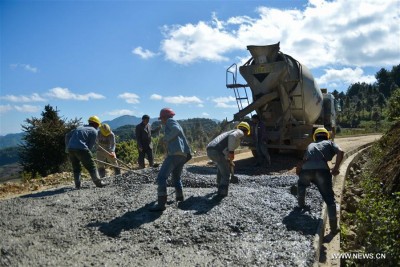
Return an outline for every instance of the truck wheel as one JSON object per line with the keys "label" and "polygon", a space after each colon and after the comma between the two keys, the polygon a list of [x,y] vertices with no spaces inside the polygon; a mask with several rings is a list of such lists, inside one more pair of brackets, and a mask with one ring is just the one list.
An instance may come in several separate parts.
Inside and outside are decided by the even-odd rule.
{"label": "truck wheel", "polygon": [[268,151],[270,155],[274,155],[279,154],[279,152],[280,150],[276,148],[269,148]]}
{"label": "truck wheel", "polygon": [[305,151],[306,150],[296,150],[296,157],[300,158],[298,159],[303,159]]}
{"label": "truck wheel", "polygon": [[257,151],[255,150],[251,150],[252,154],[254,158],[257,158]]}

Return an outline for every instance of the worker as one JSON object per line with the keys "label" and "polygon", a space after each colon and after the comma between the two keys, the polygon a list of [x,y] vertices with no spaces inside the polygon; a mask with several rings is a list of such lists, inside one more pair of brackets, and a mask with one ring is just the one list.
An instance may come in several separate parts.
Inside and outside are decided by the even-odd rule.
{"label": "worker", "polygon": [[97,139],[97,143],[98,147],[96,152],[97,160],[101,161],[98,168],[100,177],[102,178],[106,176],[106,171],[104,162],[114,165],[114,174],[117,175],[121,174],[118,164],[115,152],[116,144],[115,139],[115,135],[112,131],[109,125],[104,123],[100,126],[100,130]]}
{"label": "worker", "polygon": [[[337,176],[339,173],[339,167],[343,159],[344,151],[335,143],[329,139],[330,137],[329,132],[324,128],[317,128],[313,135],[314,142],[308,145],[308,146],[303,159],[296,167],[296,172],[299,176],[298,183],[298,208],[305,209],[305,199],[306,189],[310,184],[310,182],[316,185],[323,199],[327,206],[330,228],[332,233],[337,233],[338,230],[336,212],[336,206],[334,196],[332,181],[332,175]],[[328,163],[336,154],[336,161],[334,167],[330,170]]]}
{"label": "worker", "polygon": [[142,118],[142,122],[136,126],[135,131],[136,138],[137,142],[138,151],[139,153],[138,160],[139,168],[143,169],[144,167],[145,169],[145,157],[147,154],[147,158],[149,162],[149,167],[153,167],[154,164],[153,149],[152,139],[151,138],[152,134],[160,130],[162,126],[160,126],[153,130],[149,122],[150,118],[148,115],[143,115]]}
{"label": "worker", "polygon": [[256,148],[256,154],[257,162],[255,166],[261,166],[270,165],[271,161],[267,146],[267,138],[265,125],[261,120],[260,122],[259,116],[256,114],[252,116],[252,129],[251,129],[253,141]]}
{"label": "worker", "polygon": [[177,202],[184,200],[183,189],[181,178],[181,175],[184,164],[191,158],[191,151],[183,130],[179,123],[173,119],[175,112],[169,108],[163,108],[160,112],[159,119],[164,126],[165,124],[164,130],[165,132],[162,140],[165,144],[167,148],[167,156],[163,162],[157,177],[158,189],[157,188],[158,203],[149,209],[152,211],[162,211],[166,209],[167,195],[167,180],[171,173],[172,175],[172,182],[175,189],[175,196]]}
{"label": "worker", "polygon": [[97,130],[101,124],[100,119],[96,116],[91,116],[88,120],[88,125],[80,126],[66,134],[65,138],[66,150],[69,155],[69,158],[72,164],[75,185],[76,189],[80,189],[81,185],[81,163],[86,168],[90,175],[92,180],[97,187],[102,187],[106,184],[100,179],[97,168],[92,151],[95,147],[98,132]]}
{"label": "worker", "polygon": [[217,167],[217,189],[218,187],[217,196],[224,197],[228,195],[229,180],[230,174],[230,165],[234,159],[234,152],[237,147],[239,147],[242,138],[251,134],[250,125],[246,122],[240,122],[235,129],[226,132],[219,135],[210,142],[207,146],[207,155],[212,161],[216,163]]}

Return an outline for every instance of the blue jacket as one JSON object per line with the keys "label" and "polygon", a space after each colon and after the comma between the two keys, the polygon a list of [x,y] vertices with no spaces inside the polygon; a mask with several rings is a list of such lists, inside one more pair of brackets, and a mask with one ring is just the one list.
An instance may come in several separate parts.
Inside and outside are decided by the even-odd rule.
{"label": "blue jacket", "polygon": [[85,150],[90,150],[91,152],[95,146],[98,132],[94,127],[87,125],[83,125],[85,126],[80,126],[66,134],[65,139],[66,148],[68,149]]}
{"label": "blue jacket", "polygon": [[191,151],[184,133],[182,128],[179,123],[175,120],[171,118],[170,118],[166,121],[165,130],[165,134],[163,139],[166,144],[167,142],[167,154],[170,155],[178,155],[187,156]]}

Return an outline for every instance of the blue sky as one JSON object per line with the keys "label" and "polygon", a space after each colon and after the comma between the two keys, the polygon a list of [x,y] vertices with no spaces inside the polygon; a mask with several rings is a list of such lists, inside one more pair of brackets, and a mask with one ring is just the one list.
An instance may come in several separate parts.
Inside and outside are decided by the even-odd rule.
{"label": "blue sky", "polygon": [[400,1],[378,0],[291,1],[287,0],[259,1],[244,0],[184,1],[17,1],[1,0],[0,5],[0,57],[1,61],[0,84],[0,135],[21,132],[21,126],[26,118],[40,117],[45,105],[49,104],[58,109],[61,116],[66,119],[81,118],[85,122],[90,115],[98,115],[101,120],[110,120],[122,115],[128,115],[157,117],[161,108],[170,107],[177,111],[176,119],[183,119],[201,117],[215,119],[232,119],[237,110],[233,92],[225,87],[225,71],[233,63],[242,64],[251,57],[245,46],[271,44],[280,42],[281,51],[292,56],[310,69],[320,87],[326,87],[330,90],[346,91],[350,84],[358,81],[371,83],[375,81],[375,73],[382,68],[390,69],[400,63],[399,25]]}

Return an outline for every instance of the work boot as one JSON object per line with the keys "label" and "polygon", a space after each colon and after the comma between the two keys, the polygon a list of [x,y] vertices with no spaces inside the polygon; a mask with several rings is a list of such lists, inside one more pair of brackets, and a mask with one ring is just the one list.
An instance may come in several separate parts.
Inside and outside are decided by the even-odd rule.
{"label": "work boot", "polygon": [[102,181],[97,181],[99,182],[95,182],[96,187],[97,187],[101,188],[106,186],[106,183]]}
{"label": "work boot", "polygon": [[217,188],[219,188],[221,180],[221,175],[218,171],[217,173],[217,177],[216,180]]}
{"label": "work boot", "polygon": [[184,201],[183,191],[182,188],[175,188],[175,190],[176,202],[180,201]]}
{"label": "work boot", "polygon": [[236,184],[239,183],[239,180],[237,176],[233,175],[231,175],[230,179],[230,183]]}
{"label": "work boot", "polygon": [[153,212],[164,211],[166,208],[167,196],[158,196],[158,203],[151,207],[149,210]]}
{"label": "work boot", "polygon": [[218,193],[217,191],[218,196],[222,197],[226,197],[228,194],[228,186],[226,185],[222,185],[218,187]]}
{"label": "work boot", "polygon": [[106,184],[99,178],[99,174],[97,170],[95,171],[90,172],[90,175],[92,180],[96,186],[97,187],[104,187]]}
{"label": "work boot", "polygon": [[76,189],[80,189],[81,187],[81,182],[80,177],[81,179],[81,174],[79,173],[74,173],[74,179],[75,187]]}
{"label": "work boot", "polygon": [[337,223],[337,219],[336,218],[334,219],[330,219],[329,222],[331,233],[335,233],[334,234],[340,231],[339,230]]}
{"label": "work boot", "polygon": [[114,174],[116,175],[120,175],[121,173],[121,172],[120,168],[114,168]]}
{"label": "work boot", "polygon": [[98,171],[100,178],[102,178],[106,176],[106,172],[105,168],[102,167],[98,169]]}
{"label": "work boot", "polygon": [[305,206],[305,199],[306,191],[305,187],[301,186],[298,185],[297,188],[298,207],[300,208],[304,208]]}
{"label": "work boot", "polygon": [[303,196],[298,196],[298,207],[300,208],[304,208],[305,206],[305,197]]}

